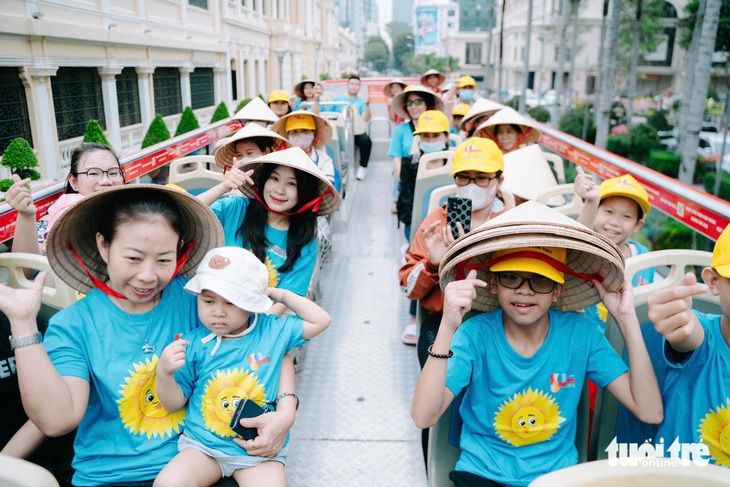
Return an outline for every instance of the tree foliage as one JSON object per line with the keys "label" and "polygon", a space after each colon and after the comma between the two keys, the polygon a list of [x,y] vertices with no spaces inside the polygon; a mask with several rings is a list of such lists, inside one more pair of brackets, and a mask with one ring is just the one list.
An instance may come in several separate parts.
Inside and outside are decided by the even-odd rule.
{"label": "tree foliage", "polygon": [[85,130],[83,139],[83,143],[99,143],[111,148],[111,145],[107,139],[98,121],[96,120],[90,120],[87,124]]}
{"label": "tree foliage", "polygon": [[386,70],[389,64],[390,52],[388,47],[384,40],[379,36],[370,36],[365,45],[363,63],[370,65],[372,69],[382,72]]}
{"label": "tree foliage", "polygon": [[[661,21],[665,0],[642,0],[641,35],[639,46],[639,56],[644,56],[655,51],[663,39],[661,34],[664,28]],[[633,41],[634,25],[638,0],[623,0],[619,33],[618,55],[619,64],[628,67],[629,61],[633,47]]]}
{"label": "tree foliage", "polygon": [[389,36],[393,40],[398,37],[403,35],[412,33],[412,28],[409,24],[399,21],[391,21],[385,26]]}
{"label": "tree foliage", "polygon": [[162,115],[157,114],[151,123],[146,134],[141,146],[141,148],[145,148],[151,146],[169,139],[171,135],[163,119]]}
{"label": "tree foliage", "polygon": [[406,68],[410,73],[419,75],[430,69],[435,69],[443,73],[450,71],[455,72],[460,69],[458,61],[458,58],[450,56],[448,57],[439,57],[434,54],[422,54],[408,61]]}
{"label": "tree foliage", "polygon": [[225,103],[226,102],[221,102],[217,107],[211,119],[210,124],[230,117],[230,114]]}
{"label": "tree foliage", "polygon": [[191,107],[187,106],[184,110],[182,114],[181,119],[176,129],[175,136],[178,136],[196,129],[200,127],[200,126]]}
{"label": "tree foliage", "polygon": [[[730,52],[730,0],[723,0],[721,8],[717,34],[715,44],[715,51]],[[689,48],[691,41],[697,13],[700,4],[700,0],[692,0],[686,5],[685,10],[688,16],[681,21],[681,26],[680,45],[685,49]]]}
{"label": "tree foliage", "polygon": [[[22,179],[30,178],[32,180],[36,180],[40,179],[40,174],[34,168],[38,166],[38,161],[33,150],[25,139],[18,137],[10,142],[3,154],[2,165],[9,168],[12,174],[16,174]],[[5,179],[0,182],[0,191],[3,192],[7,191],[13,183],[13,179]]]}
{"label": "tree foliage", "polygon": [[415,40],[413,34],[409,32],[404,33],[393,38],[393,68],[402,72],[406,72],[408,62],[413,59]]}
{"label": "tree foliage", "polygon": [[[582,134],[584,118],[584,112],[588,107],[575,107],[568,110],[559,120],[559,130],[574,136],[580,138]],[[593,115],[589,111],[588,120],[589,125],[588,128],[586,141],[592,144],[595,140],[596,134],[596,127],[593,120]]]}

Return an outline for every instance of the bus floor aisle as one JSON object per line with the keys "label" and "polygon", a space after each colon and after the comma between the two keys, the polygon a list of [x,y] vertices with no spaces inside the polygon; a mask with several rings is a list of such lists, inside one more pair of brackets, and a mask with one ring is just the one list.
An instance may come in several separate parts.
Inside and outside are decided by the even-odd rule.
{"label": "bus floor aisle", "polygon": [[404,345],[399,337],[407,321],[409,303],[398,286],[397,272],[401,264],[402,228],[396,228],[396,216],[390,213],[392,201],[392,165],[390,161],[370,161],[366,180],[355,182],[357,189],[348,195],[346,207],[335,217],[332,258],[320,272],[318,303],[333,316],[332,326],[309,344],[302,371],[297,377],[297,390],[302,402],[291,434],[287,463],[288,482],[291,487],[342,486],[425,486],[426,480],[421,444],[421,432],[410,419],[410,406],[419,370],[415,347]]}

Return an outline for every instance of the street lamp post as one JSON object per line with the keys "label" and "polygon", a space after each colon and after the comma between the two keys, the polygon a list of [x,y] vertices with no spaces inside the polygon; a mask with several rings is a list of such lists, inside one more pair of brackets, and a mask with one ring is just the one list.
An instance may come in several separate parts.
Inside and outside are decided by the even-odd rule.
{"label": "street lamp post", "polygon": [[288,49],[274,49],[274,53],[276,54],[279,64],[279,89],[283,89],[284,85],[283,76],[283,65],[284,59],[286,55],[289,51]]}

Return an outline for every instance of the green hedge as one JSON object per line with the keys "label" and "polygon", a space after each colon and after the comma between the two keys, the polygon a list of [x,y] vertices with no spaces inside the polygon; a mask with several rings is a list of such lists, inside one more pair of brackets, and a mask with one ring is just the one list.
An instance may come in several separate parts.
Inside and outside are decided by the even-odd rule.
{"label": "green hedge", "polygon": [[648,161],[646,165],[650,168],[670,177],[677,178],[679,174],[679,169],[681,161],[681,156],[667,151],[654,149],[650,151]]}
{"label": "green hedge", "polygon": [[529,116],[538,121],[544,123],[549,123],[551,118],[549,110],[547,108],[540,106],[528,108],[527,112]]}
{"label": "green hedge", "polygon": [[648,124],[644,123],[632,126],[626,134],[626,138],[628,145],[630,159],[636,162],[643,163],[647,162],[651,150],[660,147],[659,140],[656,129]]}
{"label": "green hedge", "polygon": [[[730,201],[730,174],[722,173],[722,178],[721,180],[719,193],[718,197],[726,201]],[[714,189],[716,177],[716,173],[710,172],[705,174],[704,183],[704,187],[707,193],[714,194]]]}
{"label": "green hedge", "polygon": [[[567,111],[559,120],[559,130],[579,138],[581,138],[583,129],[584,113],[585,107],[574,107]],[[586,141],[594,144],[596,135],[596,127],[593,119],[593,115],[589,113],[588,128]]]}
{"label": "green hedge", "polygon": [[606,150],[622,157],[628,158],[629,152],[627,141],[624,136],[615,136],[609,135],[607,141]]}

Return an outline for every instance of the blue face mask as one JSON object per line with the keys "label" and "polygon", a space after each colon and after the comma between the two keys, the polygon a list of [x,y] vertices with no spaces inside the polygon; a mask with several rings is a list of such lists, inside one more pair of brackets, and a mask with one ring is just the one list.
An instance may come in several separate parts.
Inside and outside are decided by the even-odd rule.
{"label": "blue face mask", "polygon": [[463,89],[461,90],[460,91],[459,96],[462,100],[467,101],[471,101],[474,97],[474,90],[472,89]]}
{"label": "blue face mask", "polygon": [[434,142],[427,142],[421,141],[419,144],[421,151],[425,154],[431,153],[443,150],[445,150],[446,145],[444,141]]}

